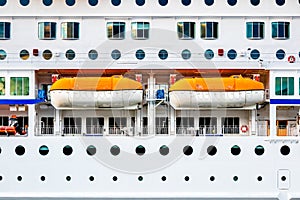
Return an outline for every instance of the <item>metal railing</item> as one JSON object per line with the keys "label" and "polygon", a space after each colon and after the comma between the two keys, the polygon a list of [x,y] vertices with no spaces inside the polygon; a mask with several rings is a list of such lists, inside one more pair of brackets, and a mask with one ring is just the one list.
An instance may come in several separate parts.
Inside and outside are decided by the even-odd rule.
{"label": "metal railing", "polygon": [[80,135],[82,134],[81,130],[81,126],[64,126],[62,130],[63,130],[62,133],[64,135]]}
{"label": "metal railing", "polygon": [[[296,124],[290,124],[288,125],[280,125],[276,126],[276,135],[279,136],[298,136],[300,135],[298,131],[297,132],[297,128]],[[257,135],[260,136],[266,136],[270,135],[270,126],[268,125],[258,125],[257,128]]]}
{"label": "metal railing", "polygon": [[36,128],[35,135],[42,136],[54,135],[54,126],[36,126]]}
{"label": "metal railing", "polygon": [[120,135],[133,136],[135,133],[135,128],[131,127],[109,127],[109,135]]}
{"label": "metal railing", "polygon": [[102,135],[104,134],[104,130],[105,130],[103,126],[86,126],[86,134],[84,135]]}

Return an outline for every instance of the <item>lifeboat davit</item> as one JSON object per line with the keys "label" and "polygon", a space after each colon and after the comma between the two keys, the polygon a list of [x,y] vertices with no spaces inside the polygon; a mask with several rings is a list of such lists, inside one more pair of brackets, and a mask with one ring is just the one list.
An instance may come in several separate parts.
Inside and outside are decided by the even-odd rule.
{"label": "lifeboat davit", "polygon": [[63,78],[55,82],[50,89],[51,103],[54,107],[58,109],[71,108],[119,108],[126,107],[135,106],[142,103],[142,98],[143,94],[142,85],[140,82],[121,76],[114,76],[110,77],[85,77]]}
{"label": "lifeboat davit", "polygon": [[242,107],[251,106],[260,103],[264,102],[264,87],[263,83],[253,80],[249,78],[244,78],[240,75],[234,75],[229,77],[205,78],[184,78],[180,80],[175,83],[170,87],[169,92],[170,103],[175,109],[196,108],[211,108]]}

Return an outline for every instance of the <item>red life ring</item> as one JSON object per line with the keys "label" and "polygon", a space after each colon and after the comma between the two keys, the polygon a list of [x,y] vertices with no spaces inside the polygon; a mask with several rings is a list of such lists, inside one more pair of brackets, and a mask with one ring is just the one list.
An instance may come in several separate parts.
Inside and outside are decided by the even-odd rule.
{"label": "red life ring", "polygon": [[241,131],[244,133],[248,131],[248,126],[246,125],[242,125],[241,127]]}
{"label": "red life ring", "polygon": [[289,64],[290,63],[294,63],[296,59],[295,58],[294,56],[289,56],[288,59]]}

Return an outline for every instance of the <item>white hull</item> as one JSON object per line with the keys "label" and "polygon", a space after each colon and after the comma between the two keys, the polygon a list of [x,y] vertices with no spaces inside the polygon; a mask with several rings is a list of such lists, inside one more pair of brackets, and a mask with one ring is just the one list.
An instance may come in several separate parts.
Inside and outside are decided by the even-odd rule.
{"label": "white hull", "polygon": [[116,108],[132,106],[142,103],[142,99],[143,91],[141,90],[133,90],[111,91],[74,91],[60,90],[50,91],[51,99],[51,103],[54,107],[58,109],[65,108],[110,108]]}
{"label": "white hull", "polygon": [[170,104],[176,109],[191,108],[205,107],[209,108],[222,107],[242,107],[254,105],[257,103],[260,103],[264,101],[264,91],[255,90],[257,91],[246,91],[224,92],[207,92],[185,91],[173,91],[169,93],[170,100]]}

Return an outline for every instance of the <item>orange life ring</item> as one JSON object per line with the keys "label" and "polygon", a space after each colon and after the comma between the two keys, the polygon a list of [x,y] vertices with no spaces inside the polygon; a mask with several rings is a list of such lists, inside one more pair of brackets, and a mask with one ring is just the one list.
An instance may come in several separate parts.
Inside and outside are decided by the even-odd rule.
{"label": "orange life ring", "polygon": [[290,63],[294,63],[296,59],[295,60],[295,56],[289,56],[288,59],[289,64]]}
{"label": "orange life ring", "polygon": [[244,133],[248,131],[248,126],[246,125],[242,125],[241,127],[241,131]]}

